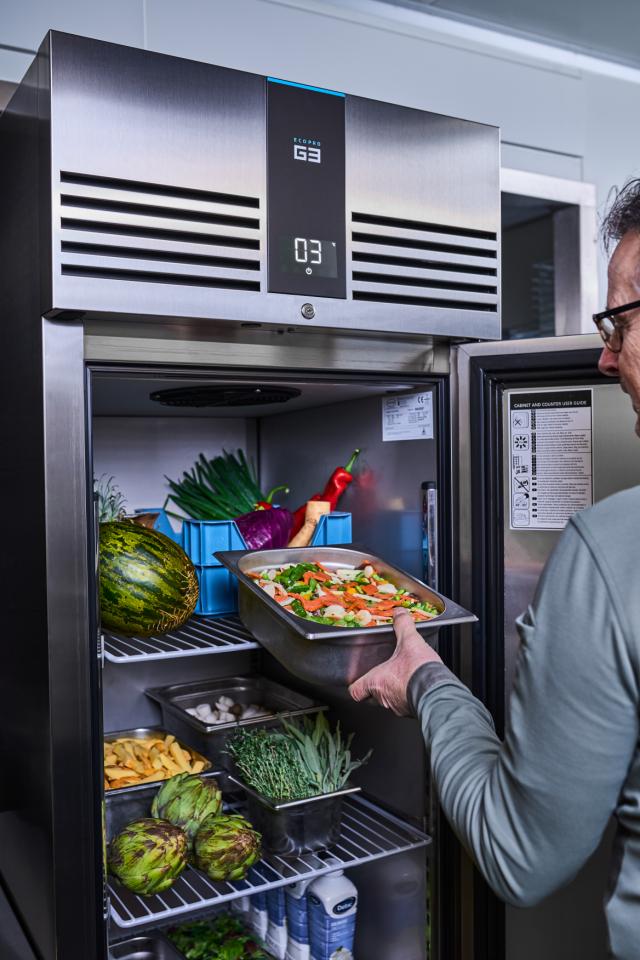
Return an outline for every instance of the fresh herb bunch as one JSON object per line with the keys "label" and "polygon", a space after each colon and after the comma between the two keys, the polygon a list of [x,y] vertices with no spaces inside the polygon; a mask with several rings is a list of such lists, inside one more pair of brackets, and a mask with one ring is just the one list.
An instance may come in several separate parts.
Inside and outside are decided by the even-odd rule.
{"label": "fresh herb bunch", "polygon": [[275,800],[296,800],[311,795],[304,768],[294,741],[283,733],[271,730],[243,730],[231,739],[228,745],[228,750],[248,784],[263,796]]}
{"label": "fresh herb bunch", "polygon": [[230,741],[228,749],[249,786],[271,801],[302,799],[339,790],[346,784],[352,772],[368,761],[372,750],[359,760],[353,759],[351,752],[352,734],[344,740],[339,723],[333,733],[323,712],[319,712],[314,720],[307,717],[298,722],[281,721],[283,731],[271,730],[243,731]]}
{"label": "fresh herb bunch", "polygon": [[222,914],[214,920],[191,923],[169,930],[168,934],[170,939],[187,960],[271,960],[270,956],[249,932],[239,920],[227,914]]}
{"label": "fresh herb bunch", "polygon": [[254,467],[247,460],[242,450],[238,450],[237,455],[226,451],[209,461],[202,452],[191,469],[183,473],[182,479],[175,481],[166,476],[171,492],[167,499],[173,501],[187,516],[197,520],[231,520],[255,510],[258,505],[271,504],[271,499],[276,491],[288,488],[280,486],[275,488],[265,496],[259,488]]}
{"label": "fresh herb bunch", "polygon": [[113,476],[109,477],[103,473],[98,480],[94,480],[94,493],[97,494],[98,502],[98,519],[100,523],[122,520],[125,515],[126,498],[117,485]]}

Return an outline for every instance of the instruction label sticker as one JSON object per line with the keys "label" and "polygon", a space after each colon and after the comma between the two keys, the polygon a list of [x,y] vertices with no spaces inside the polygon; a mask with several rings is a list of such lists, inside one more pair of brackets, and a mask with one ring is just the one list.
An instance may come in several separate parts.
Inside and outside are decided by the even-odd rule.
{"label": "instruction label sticker", "polygon": [[586,389],[511,394],[509,398],[510,438],[510,529],[561,530],[574,513],[593,504],[592,441],[592,390]]}
{"label": "instruction label sticker", "polygon": [[433,439],[433,396],[431,392],[424,392],[415,394],[382,398],[382,411],[383,441],[391,441],[421,439]]}

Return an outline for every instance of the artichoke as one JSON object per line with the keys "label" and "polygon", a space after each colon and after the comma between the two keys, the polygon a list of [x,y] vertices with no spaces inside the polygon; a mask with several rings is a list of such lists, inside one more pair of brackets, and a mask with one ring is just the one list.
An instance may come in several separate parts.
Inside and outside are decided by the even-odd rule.
{"label": "artichoke", "polygon": [[261,857],[261,836],[243,816],[235,814],[230,815],[210,816],[206,818],[196,836],[194,845],[196,866],[215,881],[244,879],[249,868]]}
{"label": "artichoke", "polygon": [[184,831],[166,821],[148,818],[135,821],[127,825],[113,840],[110,847],[109,868],[125,887],[137,894],[149,895],[162,892],[172,885],[187,864],[187,838]]}
{"label": "artichoke", "polygon": [[216,780],[186,773],[181,773],[166,781],[154,798],[151,811],[153,817],[169,821],[173,825],[184,830],[191,846],[201,824],[207,816],[216,816],[222,810],[222,794]]}

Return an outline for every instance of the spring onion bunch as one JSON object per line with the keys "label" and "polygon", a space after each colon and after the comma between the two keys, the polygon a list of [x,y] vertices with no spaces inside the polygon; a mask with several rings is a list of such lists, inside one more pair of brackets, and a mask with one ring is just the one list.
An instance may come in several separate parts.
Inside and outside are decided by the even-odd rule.
{"label": "spring onion bunch", "polygon": [[182,478],[176,481],[166,478],[171,491],[167,499],[173,501],[188,517],[198,520],[231,520],[255,510],[258,505],[270,505],[273,495],[286,487],[278,486],[265,496],[259,488],[254,468],[247,460],[243,452],[239,449],[236,454],[226,452],[209,460],[201,453],[191,469],[184,472]]}

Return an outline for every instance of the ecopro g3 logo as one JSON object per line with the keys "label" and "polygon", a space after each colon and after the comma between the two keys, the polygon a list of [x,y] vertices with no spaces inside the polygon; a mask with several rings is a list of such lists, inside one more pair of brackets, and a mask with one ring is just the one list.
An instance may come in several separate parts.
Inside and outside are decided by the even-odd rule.
{"label": "ecopro g3 logo", "polygon": [[316,163],[321,163],[321,141],[307,138],[293,136],[293,153],[294,159],[307,162]]}

